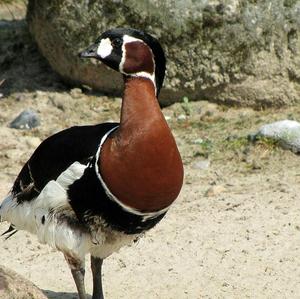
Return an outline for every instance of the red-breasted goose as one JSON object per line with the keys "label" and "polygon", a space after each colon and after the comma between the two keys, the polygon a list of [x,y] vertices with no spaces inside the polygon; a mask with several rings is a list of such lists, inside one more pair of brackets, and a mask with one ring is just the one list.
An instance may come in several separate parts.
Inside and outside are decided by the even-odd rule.
{"label": "red-breasted goose", "polygon": [[84,284],[84,260],[86,254],[91,253],[91,266],[93,277],[93,299],[103,298],[101,275],[102,260],[123,246],[132,242],[142,234],[157,224],[162,219],[181,190],[183,179],[183,164],[173,136],[160,109],[157,98],[165,76],[165,58],[163,50],[156,39],[142,31],[118,28],[106,31],[97,39],[95,43],[79,54],[81,58],[95,58],[124,75],[124,87],[120,123],[105,123],[93,126],[77,126],[62,131],[48,138],[40,144],[19,174],[8,197],[3,201],[0,210],[0,220],[12,223],[7,233],[9,237],[18,230],[25,230],[37,235],[39,241],[50,245],[63,253],[72,273],[80,299],[87,299]]}

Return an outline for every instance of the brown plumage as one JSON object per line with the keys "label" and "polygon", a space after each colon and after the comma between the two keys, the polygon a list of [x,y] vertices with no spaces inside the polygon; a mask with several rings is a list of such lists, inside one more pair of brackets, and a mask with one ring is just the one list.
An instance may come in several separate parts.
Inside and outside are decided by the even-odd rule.
{"label": "brown plumage", "polygon": [[177,197],[181,189],[183,178],[183,168],[181,158],[174,139],[157,102],[153,83],[149,80],[144,78],[130,78],[125,80],[125,88],[122,107],[120,126],[104,144],[101,152],[100,167],[102,176],[107,185],[114,195],[125,204],[131,207],[144,212],[151,212],[163,209],[171,204]]}

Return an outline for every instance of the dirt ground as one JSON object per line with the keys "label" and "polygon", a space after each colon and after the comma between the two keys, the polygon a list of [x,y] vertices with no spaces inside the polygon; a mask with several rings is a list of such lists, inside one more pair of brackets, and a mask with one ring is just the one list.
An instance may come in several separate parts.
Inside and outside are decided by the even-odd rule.
{"label": "dirt ground", "polygon": [[[294,119],[300,121],[300,106],[259,111],[243,108],[230,108],[201,101],[189,103],[179,103],[163,109],[165,115],[177,141],[185,165],[185,182],[181,194],[165,219],[136,244],[122,249],[104,262],[104,290],[107,298],[124,298],[166,299],[185,298],[189,299],[212,298],[300,298],[300,157],[289,151],[285,151],[269,140],[251,141],[248,135],[257,131],[260,126],[269,122],[285,119]],[[0,142],[0,198],[4,198],[25,161],[29,158],[36,146],[47,136],[72,125],[94,124],[106,121],[118,121],[121,99],[94,93],[88,89],[72,89],[64,85],[39,54],[27,33],[24,23],[18,19],[23,16],[22,6],[13,22],[6,6],[2,5],[0,9],[0,33],[2,38],[0,47],[0,81],[4,80],[0,88]],[[61,254],[44,245],[39,244],[35,237],[25,232],[19,232],[7,241],[1,240],[0,250],[1,264],[10,268],[32,281],[52,299],[65,299],[76,298],[75,286],[68,268]],[[28,108],[35,110],[41,118],[41,125],[35,129],[23,131],[9,128],[9,123],[22,111]],[[86,285],[91,294],[91,273],[87,266]],[[7,228],[7,223],[1,223],[0,233]]]}

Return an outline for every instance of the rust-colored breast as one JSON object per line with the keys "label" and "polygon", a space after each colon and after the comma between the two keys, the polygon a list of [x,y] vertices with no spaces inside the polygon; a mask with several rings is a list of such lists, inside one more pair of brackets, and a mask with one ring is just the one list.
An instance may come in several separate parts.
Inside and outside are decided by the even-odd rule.
{"label": "rust-colored breast", "polygon": [[101,174],[110,191],[120,200],[126,205],[144,212],[157,211],[170,205],[177,197],[181,189],[183,180],[183,168],[182,161],[173,136],[160,110],[159,106],[155,97],[155,93],[149,79],[135,81],[128,84],[123,101],[121,124],[119,129],[113,133],[111,137],[104,143],[99,160]]}

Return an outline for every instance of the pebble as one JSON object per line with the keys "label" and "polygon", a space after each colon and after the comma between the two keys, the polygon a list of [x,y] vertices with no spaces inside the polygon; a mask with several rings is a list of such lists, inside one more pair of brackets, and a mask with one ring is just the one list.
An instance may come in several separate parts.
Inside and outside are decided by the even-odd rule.
{"label": "pebble", "polygon": [[186,115],[182,114],[180,114],[177,118],[178,121],[181,121],[186,120]]}
{"label": "pebble", "polygon": [[66,102],[64,95],[57,93],[53,93],[55,94],[51,94],[49,97],[50,102],[52,105],[60,110],[64,111],[66,110],[66,106],[65,102]]}
{"label": "pebble", "polygon": [[36,98],[40,97],[44,97],[47,96],[47,93],[43,91],[37,90],[35,93],[34,97]]}
{"label": "pebble", "polygon": [[82,90],[79,88],[73,88],[70,92],[71,97],[76,99],[77,98],[83,97],[82,96]]}
{"label": "pebble", "polygon": [[206,170],[210,167],[210,161],[208,160],[202,160],[198,161],[194,163],[193,163],[192,167],[193,169]]}
{"label": "pebble", "polygon": [[14,95],[15,100],[19,102],[22,101],[24,101],[26,99],[25,95],[20,93],[21,94],[18,93]]}
{"label": "pebble", "polygon": [[9,125],[10,128],[20,129],[22,130],[26,130],[34,128],[40,125],[40,121],[39,117],[35,111],[28,109],[20,113]]}
{"label": "pebble", "polygon": [[201,144],[205,141],[201,138],[198,138],[194,140],[193,143],[196,144]]}
{"label": "pebble", "polygon": [[226,188],[222,185],[216,185],[211,187],[206,191],[205,196],[210,197],[216,196],[226,191]]}

